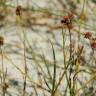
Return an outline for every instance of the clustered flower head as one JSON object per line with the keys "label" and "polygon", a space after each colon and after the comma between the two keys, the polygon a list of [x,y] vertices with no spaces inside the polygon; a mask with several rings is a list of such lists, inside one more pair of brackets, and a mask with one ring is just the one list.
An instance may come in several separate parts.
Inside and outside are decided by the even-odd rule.
{"label": "clustered flower head", "polygon": [[4,45],[4,39],[1,35],[0,38],[0,46]]}
{"label": "clustered flower head", "polygon": [[16,15],[18,16],[22,15],[21,14],[22,7],[21,6],[17,6],[16,11]]}
{"label": "clustered flower head", "polygon": [[94,49],[96,49],[96,42],[92,42],[91,44],[91,48]]}
{"label": "clustered flower head", "polygon": [[86,32],[82,35],[84,35],[84,38],[89,39],[92,37],[92,33],[90,32]]}
{"label": "clustered flower head", "polygon": [[61,23],[66,25],[68,28],[72,28],[72,22],[74,18],[74,15],[72,14],[68,14],[66,17],[65,15],[63,20],[61,20]]}
{"label": "clustered flower head", "polygon": [[85,36],[83,37],[90,40],[90,45],[92,49],[96,49],[96,38],[94,38],[92,37],[92,33],[90,32],[85,32],[83,35]]}
{"label": "clustered flower head", "polygon": [[92,49],[96,49],[96,38],[92,38],[91,43],[91,47]]}
{"label": "clustered flower head", "polygon": [[3,85],[3,89],[6,94],[8,87],[9,89],[9,86],[7,82],[6,81]]}

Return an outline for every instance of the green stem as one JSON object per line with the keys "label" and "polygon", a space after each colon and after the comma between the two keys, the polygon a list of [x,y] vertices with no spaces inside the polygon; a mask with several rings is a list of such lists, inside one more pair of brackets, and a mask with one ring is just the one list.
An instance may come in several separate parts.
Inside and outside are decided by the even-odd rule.
{"label": "green stem", "polygon": [[23,92],[23,96],[25,96],[26,90],[26,85],[27,73],[27,68],[26,55],[26,41],[25,43],[26,39],[26,35],[23,29],[23,33],[24,41],[23,43],[24,47],[24,68],[25,66],[24,70],[25,69],[24,82]]}

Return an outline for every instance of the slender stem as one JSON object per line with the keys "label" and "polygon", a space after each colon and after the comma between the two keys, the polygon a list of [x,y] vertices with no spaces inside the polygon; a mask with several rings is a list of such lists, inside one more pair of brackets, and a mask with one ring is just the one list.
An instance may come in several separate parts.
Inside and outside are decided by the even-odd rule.
{"label": "slender stem", "polygon": [[53,78],[52,85],[52,89],[51,96],[54,96],[55,93],[54,93],[56,81],[56,61],[55,52],[52,42],[50,40],[50,42],[52,46],[53,55],[54,63],[54,69]]}
{"label": "slender stem", "polygon": [[26,42],[25,33],[23,30],[24,39],[24,43],[23,41],[24,47],[24,62],[25,66],[24,64],[25,69],[24,82],[23,92],[23,96],[25,96],[26,90],[26,82],[27,72],[27,68],[26,55],[26,44],[25,40]]}
{"label": "slender stem", "polygon": [[[69,70],[69,86],[70,92],[70,96],[74,96],[74,93],[72,87],[71,81],[71,77],[72,71],[71,73],[72,67],[74,65],[70,64],[72,61],[73,63],[72,56],[73,49],[72,46],[72,42],[71,29],[69,27],[69,33],[70,45],[70,53],[69,64],[70,69]],[[74,58],[74,57],[73,56],[73,58]]]}
{"label": "slender stem", "polygon": [[3,51],[0,45],[2,59],[2,93],[3,91],[2,96],[5,96],[4,83],[5,85],[5,75],[4,77],[5,73],[4,75],[4,69],[3,56]]}
{"label": "slender stem", "polygon": [[[71,83],[70,82],[71,82],[70,78],[68,78],[67,69],[68,67],[66,66],[66,48],[65,48],[65,33],[63,32],[63,28],[62,28],[62,36],[63,36],[63,57],[64,57],[65,76],[66,76],[66,81],[67,81],[67,84],[70,90],[70,96],[72,92],[71,92],[71,85],[70,85]],[[71,34],[70,34],[70,29],[69,29],[69,34],[70,34],[70,42],[71,42]],[[70,47],[70,50],[71,50],[71,47]],[[71,54],[70,54],[70,57],[71,57]],[[72,52],[71,52],[72,53]]]}
{"label": "slender stem", "polygon": [[71,60],[72,56],[72,42],[71,31],[69,27],[69,32],[70,44],[70,59],[68,60]]}

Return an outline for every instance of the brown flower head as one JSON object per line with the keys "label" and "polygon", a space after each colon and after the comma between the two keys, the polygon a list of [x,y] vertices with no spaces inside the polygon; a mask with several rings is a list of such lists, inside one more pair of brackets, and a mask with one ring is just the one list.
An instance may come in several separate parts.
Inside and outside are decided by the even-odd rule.
{"label": "brown flower head", "polygon": [[22,7],[21,6],[17,6],[16,11],[16,15],[18,16],[22,15],[21,14]]}
{"label": "brown flower head", "polygon": [[3,84],[3,91],[6,92],[9,86],[6,82]]}
{"label": "brown flower head", "polygon": [[96,38],[92,38],[91,43],[91,47],[92,49],[96,49]]}
{"label": "brown flower head", "polygon": [[1,35],[0,38],[0,46],[4,45],[4,39]]}
{"label": "brown flower head", "polygon": [[90,32],[86,32],[82,35],[84,35],[84,38],[89,39],[92,37],[92,33]]}
{"label": "brown flower head", "polygon": [[96,49],[96,42],[92,42],[91,44],[91,48],[94,49]]}
{"label": "brown flower head", "polygon": [[96,42],[96,38],[91,38],[93,39],[91,40]]}
{"label": "brown flower head", "polygon": [[74,15],[72,14],[68,14],[66,17],[65,15],[63,20],[61,20],[61,23],[67,25],[68,28],[72,28],[72,20],[74,19]]}

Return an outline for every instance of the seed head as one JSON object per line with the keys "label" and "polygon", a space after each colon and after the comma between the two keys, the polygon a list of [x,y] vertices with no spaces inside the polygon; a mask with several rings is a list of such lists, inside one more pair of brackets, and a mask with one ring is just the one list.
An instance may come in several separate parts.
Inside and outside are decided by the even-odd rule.
{"label": "seed head", "polygon": [[91,48],[94,49],[96,49],[96,42],[92,42],[91,44]]}
{"label": "seed head", "polygon": [[82,35],[84,35],[84,38],[89,39],[92,37],[92,33],[90,32],[86,32]]}
{"label": "seed head", "polygon": [[91,47],[92,49],[96,49],[96,38],[92,38],[91,43]]}
{"label": "seed head", "polygon": [[3,84],[3,88],[4,92],[6,92],[9,86],[6,82]]}
{"label": "seed head", "polygon": [[65,15],[62,21],[61,19],[61,23],[67,25],[68,28],[72,28],[72,22],[74,18],[74,15],[72,14],[68,14],[66,17]]}
{"label": "seed head", "polygon": [[92,41],[96,42],[96,38],[94,37],[93,39],[92,37]]}
{"label": "seed head", "polygon": [[21,14],[22,7],[21,6],[17,6],[16,11],[16,15],[18,16],[22,15]]}
{"label": "seed head", "polygon": [[0,46],[4,45],[4,39],[1,35],[0,38]]}

